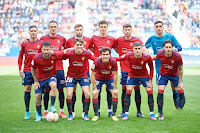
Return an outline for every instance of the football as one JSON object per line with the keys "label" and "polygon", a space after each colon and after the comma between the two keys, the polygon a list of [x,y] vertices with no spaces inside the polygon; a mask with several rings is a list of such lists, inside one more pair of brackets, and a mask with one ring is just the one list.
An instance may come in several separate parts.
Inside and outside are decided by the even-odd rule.
{"label": "football", "polygon": [[48,113],[46,118],[48,122],[57,122],[59,117],[58,118],[58,114],[55,112],[50,112]]}

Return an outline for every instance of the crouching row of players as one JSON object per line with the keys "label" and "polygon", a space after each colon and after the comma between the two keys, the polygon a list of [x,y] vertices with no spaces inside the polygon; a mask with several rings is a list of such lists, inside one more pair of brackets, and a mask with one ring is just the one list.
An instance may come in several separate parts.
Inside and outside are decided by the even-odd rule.
{"label": "crouching row of players", "polygon": [[[93,106],[95,115],[92,119],[93,122],[99,119],[98,112],[98,96],[101,88],[103,84],[106,84],[112,95],[112,120],[118,121],[116,115],[118,100],[118,92],[117,88],[118,72],[117,61],[129,60],[130,69],[126,85],[126,94],[125,98],[124,107],[125,114],[121,120],[129,120],[129,110],[131,93],[133,88],[141,84],[145,87],[148,95],[148,102],[150,113],[150,120],[156,120],[153,110],[154,110],[153,85],[152,86],[153,70],[153,64],[152,59],[154,60],[158,58],[161,62],[160,76],[158,82],[158,93],[157,100],[159,116],[159,120],[164,120],[163,111],[162,112],[163,104],[163,96],[164,90],[169,79],[173,84],[177,91],[178,91],[181,104],[181,106],[184,106],[185,102],[184,92],[181,88],[183,71],[182,66],[182,59],[179,53],[173,51],[173,43],[170,41],[165,41],[163,44],[163,50],[159,51],[155,56],[151,57],[141,52],[141,43],[136,41],[133,45],[133,52],[128,53],[120,57],[114,58],[110,56],[111,52],[110,48],[104,47],[100,50],[101,56],[97,58],[93,56],[89,51],[83,48],[84,41],[81,39],[75,39],[74,44],[74,48],[67,49],[62,51],[51,51],[51,44],[48,42],[42,42],[42,53],[38,54],[33,58],[32,65],[32,75],[34,79],[34,88],[36,95],[36,121],[42,121],[41,104],[41,96],[45,88],[51,87],[51,104],[50,111],[56,112],[54,105],[57,93],[56,68],[55,70],[56,61],[65,59],[69,59],[69,66],[67,74],[66,84],[67,90],[67,96],[66,101],[68,109],[69,115],[68,119],[69,121],[73,120],[72,109],[72,97],[74,88],[78,82],[83,90],[85,96],[84,107],[84,120],[89,120],[88,114],[90,102],[90,80],[87,75],[89,68],[89,64],[88,60],[90,59],[94,61],[92,68],[91,79],[93,87]],[[148,64],[150,69],[150,73],[149,75],[145,64]]]}

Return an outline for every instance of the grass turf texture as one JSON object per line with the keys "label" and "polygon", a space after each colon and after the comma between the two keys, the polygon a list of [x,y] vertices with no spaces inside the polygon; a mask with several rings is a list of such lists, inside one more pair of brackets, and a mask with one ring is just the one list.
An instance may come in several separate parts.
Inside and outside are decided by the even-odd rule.
{"label": "grass turf texture", "polygon": [[[23,87],[21,84],[21,79],[18,75],[16,67],[1,67],[0,74],[1,74],[0,79],[0,132],[43,132],[158,132],[156,133],[165,132],[199,132],[200,126],[200,108],[199,104],[200,100],[199,92],[200,66],[184,66],[184,75],[183,77],[185,90],[186,100],[186,104],[183,110],[179,109],[175,109],[172,97],[172,93],[169,83],[166,89],[164,95],[164,113],[165,121],[151,121],[149,118],[149,111],[147,103],[147,95],[143,87],[141,87],[142,101],[141,109],[143,114],[145,115],[145,118],[140,118],[136,117],[136,109],[134,99],[134,90],[131,99],[132,100],[130,110],[130,119],[127,121],[122,121],[120,117],[118,122],[112,121],[110,117],[107,117],[107,106],[106,97],[105,86],[103,87],[101,105],[101,116],[99,120],[95,122],[89,121],[83,121],[81,117],[82,110],[81,95],[82,91],[77,87],[77,100],[75,108],[76,116],[74,120],[70,122],[65,119],[59,118],[59,121],[55,123],[51,123],[44,120],[40,122],[35,122],[35,116],[34,112],[35,108],[34,100],[35,98],[33,90],[31,96],[30,111],[31,109],[31,118],[28,120],[24,120],[24,116],[25,110],[23,97],[24,93]],[[154,112],[157,113],[157,106],[156,102],[157,94],[157,86],[154,79]],[[119,101],[117,115],[121,113],[121,87],[118,79]],[[90,119],[94,116],[92,104],[92,100],[91,99],[90,109],[89,113]],[[58,111],[59,111],[59,103],[58,96],[55,104]],[[67,111],[66,102],[64,108],[67,115]],[[65,97],[66,95],[66,89],[65,91]],[[9,73],[4,73],[7,71]]]}

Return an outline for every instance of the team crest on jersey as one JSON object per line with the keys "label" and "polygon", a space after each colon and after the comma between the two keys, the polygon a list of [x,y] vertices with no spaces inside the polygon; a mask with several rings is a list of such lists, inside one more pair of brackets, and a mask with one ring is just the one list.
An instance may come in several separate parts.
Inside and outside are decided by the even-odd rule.
{"label": "team crest on jersey", "polygon": [[40,47],[38,44],[37,48],[39,49]]}
{"label": "team crest on jersey", "polygon": [[108,39],[107,41],[108,45],[110,42]]}
{"label": "team crest on jersey", "polygon": [[141,64],[143,65],[144,63],[142,60]]}
{"label": "team crest on jersey", "polygon": [[173,65],[174,61],[174,60],[171,61]]}
{"label": "team crest on jersey", "polygon": [[113,66],[109,66],[109,69],[113,68],[111,67]]}
{"label": "team crest on jersey", "polygon": [[133,46],[133,43],[130,43],[130,46]]}
{"label": "team crest on jersey", "polygon": [[86,44],[86,42],[84,41],[85,46]]}
{"label": "team crest on jersey", "polygon": [[84,57],[80,58],[84,61],[85,58]]}
{"label": "team crest on jersey", "polygon": [[60,40],[57,40],[58,43],[60,43]]}
{"label": "team crest on jersey", "polygon": [[51,63],[53,64],[54,62],[52,59]]}

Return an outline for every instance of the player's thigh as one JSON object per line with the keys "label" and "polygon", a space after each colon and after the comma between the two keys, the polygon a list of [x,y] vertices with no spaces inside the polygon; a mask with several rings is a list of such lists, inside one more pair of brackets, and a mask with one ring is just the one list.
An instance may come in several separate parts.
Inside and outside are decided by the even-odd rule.
{"label": "player's thigh", "polygon": [[34,84],[34,80],[32,76],[32,73],[27,71],[24,71],[24,78],[22,80],[22,85],[26,86],[24,85],[30,85]]}
{"label": "player's thigh", "polygon": [[55,91],[57,88],[57,80],[55,76],[53,76],[49,78],[48,81],[48,85],[50,86],[51,90]]}
{"label": "player's thigh", "polygon": [[90,86],[83,86],[81,87],[83,91],[86,98],[89,98],[90,96]]}
{"label": "player's thigh", "polygon": [[70,99],[72,98],[73,92],[74,87],[68,87],[66,88],[67,92],[67,98]]}
{"label": "player's thigh", "polygon": [[33,85],[24,85],[24,91],[29,92],[31,92],[32,86]]}
{"label": "player's thigh", "polygon": [[104,81],[103,80],[95,79],[96,83],[97,90],[99,90],[101,94],[101,92],[101,88],[104,83]]}
{"label": "player's thigh", "polygon": [[169,79],[172,83],[175,88],[178,87],[179,80],[179,76],[170,76]]}
{"label": "player's thigh", "polygon": [[78,82],[78,80],[74,78],[68,77],[66,79],[66,87],[73,87],[74,88]]}
{"label": "player's thigh", "polygon": [[167,86],[166,85],[168,84],[169,76],[163,75],[159,75],[158,82],[158,86],[163,85]]}
{"label": "player's thigh", "polygon": [[136,86],[140,85],[140,80],[138,78],[128,77],[126,87],[127,90],[131,90],[132,92],[132,89]]}
{"label": "player's thigh", "polygon": [[140,81],[144,88],[145,87],[146,88],[148,86],[149,82],[149,77],[144,77],[146,78],[140,78]]}
{"label": "player's thigh", "polygon": [[57,88],[59,89],[63,89],[66,85],[65,79],[64,70],[57,70],[56,76],[57,80]]}
{"label": "player's thigh", "polygon": [[120,84],[122,85],[126,85],[128,76],[128,72],[121,72],[120,79]]}

